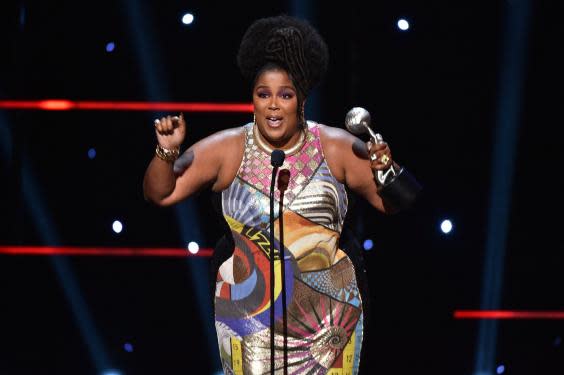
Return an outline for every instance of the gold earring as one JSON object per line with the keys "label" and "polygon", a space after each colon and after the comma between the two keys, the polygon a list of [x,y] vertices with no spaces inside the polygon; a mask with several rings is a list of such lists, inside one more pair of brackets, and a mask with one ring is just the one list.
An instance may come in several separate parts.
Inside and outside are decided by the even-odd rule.
{"label": "gold earring", "polygon": [[254,112],[253,113],[253,125],[256,125],[256,116]]}

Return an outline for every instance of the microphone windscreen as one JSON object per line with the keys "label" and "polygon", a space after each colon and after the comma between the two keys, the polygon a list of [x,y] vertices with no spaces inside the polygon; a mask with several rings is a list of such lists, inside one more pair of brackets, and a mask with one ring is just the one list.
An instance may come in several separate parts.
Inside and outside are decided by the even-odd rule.
{"label": "microphone windscreen", "polygon": [[279,167],[283,164],[285,157],[285,153],[281,150],[277,149],[273,151],[271,155],[271,165],[274,167]]}
{"label": "microphone windscreen", "polygon": [[278,187],[279,191],[284,192],[287,188],[289,183],[290,175],[290,171],[287,169],[282,169],[278,174],[278,178],[277,183],[278,181]]}

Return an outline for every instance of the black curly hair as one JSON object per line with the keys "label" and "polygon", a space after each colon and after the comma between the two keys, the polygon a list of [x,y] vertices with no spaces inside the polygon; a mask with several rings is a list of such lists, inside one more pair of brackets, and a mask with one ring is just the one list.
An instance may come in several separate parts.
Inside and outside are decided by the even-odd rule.
{"label": "black curly hair", "polygon": [[249,83],[254,84],[257,78],[263,71],[273,68],[281,68],[288,72],[298,91],[298,95],[302,102],[312,89],[318,84],[327,70],[329,53],[325,42],[316,29],[304,20],[285,15],[276,16],[258,19],[251,24],[242,38],[237,57],[237,63],[242,74]]}

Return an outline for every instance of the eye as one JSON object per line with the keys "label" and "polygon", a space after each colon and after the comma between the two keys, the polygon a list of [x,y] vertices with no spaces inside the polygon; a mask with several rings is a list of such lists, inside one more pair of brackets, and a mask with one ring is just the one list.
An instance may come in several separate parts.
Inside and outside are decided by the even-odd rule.
{"label": "eye", "polygon": [[269,93],[267,92],[261,91],[257,93],[257,96],[260,98],[267,98],[269,97]]}
{"label": "eye", "polygon": [[288,99],[288,100],[293,98],[294,96],[294,94],[290,92],[285,92],[280,95],[283,99]]}

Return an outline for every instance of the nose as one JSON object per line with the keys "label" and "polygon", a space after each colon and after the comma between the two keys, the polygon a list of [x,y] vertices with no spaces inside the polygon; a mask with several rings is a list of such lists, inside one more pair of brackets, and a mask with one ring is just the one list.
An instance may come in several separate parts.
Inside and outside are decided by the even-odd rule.
{"label": "nose", "polygon": [[269,103],[268,108],[270,110],[275,110],[279,109],[279,106],[277,102],[278,99],[276,95],[273,95]]}

